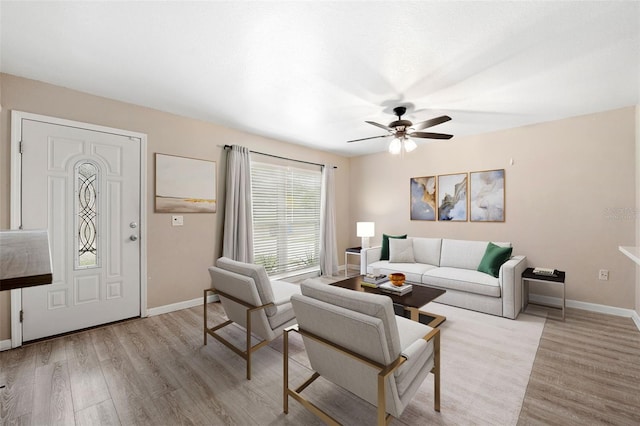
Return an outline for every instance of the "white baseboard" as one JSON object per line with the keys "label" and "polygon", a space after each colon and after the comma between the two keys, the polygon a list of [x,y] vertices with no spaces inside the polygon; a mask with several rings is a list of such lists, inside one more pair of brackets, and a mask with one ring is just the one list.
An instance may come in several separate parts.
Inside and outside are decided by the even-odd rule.
{"label": "white baseboard", "polygon": [[[189,308],[202,305],[202,297],[190,300],[152,308],[147,308],[147,316],[154,316]],[[209,295],[207,299],[207,303],[218,301],[219,299],[217,295]]]}
{"label": "white baseboard", "polygon": [[[631,309],[620,308],[616,307],[567,299],[566,302],[566,307],[580,309],[588,311],[601,313],[623,317],[631,318],[640,331],[640,317],[637,312]],[[541,303],[560,307],[562,302],[562,298],[546,296],[537,294],[529,294],[529,300],[534,303]]]}
{"label": "white baseboard", "polygon": [[640,330],[640,315],[639,313],[634,311],[632,315],[632,319],[635,323],[636,327]]}
{"label": "white baseboard", "polygon": [[11,340],[9,339],[5,340],[0,340],[0,351],[3,351],[11,349]]}
{"label": "white baseboard", "polygon": [[[147,308],[147,316],[152,316],[159,315],[175,311],[189,308],[202,305],[202,297],[194,299],[153,308]],[[0,340],[0,351],[11,349],[11,340],[9,339],[7,340]],[[209,295],[207,299],[208,303],[218,301],[219,299],[217,295]]]}

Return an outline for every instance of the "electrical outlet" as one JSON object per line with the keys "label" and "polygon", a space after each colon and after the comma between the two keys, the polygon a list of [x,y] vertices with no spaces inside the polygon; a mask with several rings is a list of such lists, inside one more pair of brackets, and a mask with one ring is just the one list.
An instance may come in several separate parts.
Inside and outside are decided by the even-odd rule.
{"label": "electrical outlet", "polygon": [[183,226],[183,216],[179,215],[179,216],[174,215],[173,217],[172,215],[172,226]]}
{"label": "electrical outlet", "polygon": [[600,269],[599,272],[599,280],[604,280],[604,281],[608,280],[609,276],[609,271],[605,269]]}

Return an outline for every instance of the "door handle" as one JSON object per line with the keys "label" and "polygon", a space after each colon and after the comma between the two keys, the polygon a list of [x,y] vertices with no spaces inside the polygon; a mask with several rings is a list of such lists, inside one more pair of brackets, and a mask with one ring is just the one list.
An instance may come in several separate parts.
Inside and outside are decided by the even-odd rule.
{"label": "door handle", "polygon": [[139,238],[135,235],[132,235],[128,238],[132,241],[135,241]]}

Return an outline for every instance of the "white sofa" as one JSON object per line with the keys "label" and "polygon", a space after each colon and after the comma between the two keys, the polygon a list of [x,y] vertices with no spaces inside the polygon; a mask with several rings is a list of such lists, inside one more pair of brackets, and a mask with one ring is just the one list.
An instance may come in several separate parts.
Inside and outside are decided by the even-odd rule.
{"label": "white sofa", "polygon": [[[436,302],[482,312],[512,319],[516,318],[522,307],[521,273],[527,268],[526,256],[513,256],[500,267],[498,278],[477,270],[488,246],[488,241],[478,241],[415,237],[411,238],[415,263],[397,263],[386,260],[380,260],[382,247],[363,249],[361,253],[361,274],[374,273],[389,274],[395,272],[405,273],[407,282],[445,289],[446,293],[436,299]],[[510,243],[493,242],[498,246],[511,247]]]}

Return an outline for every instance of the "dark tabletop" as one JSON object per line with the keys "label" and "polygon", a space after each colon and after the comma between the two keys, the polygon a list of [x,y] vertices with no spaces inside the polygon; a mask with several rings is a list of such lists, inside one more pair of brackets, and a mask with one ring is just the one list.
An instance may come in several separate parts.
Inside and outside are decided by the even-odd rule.
{"label": "dark tabletop", "polygon": [[413,287],[412,291],[404,295],[397,295],[380,289],[361,285],[363,276],[355,276],[331,284],[331,285],[357,291],[361,291],[369,293],[387,295],[397,304],[412,308],[419,308],[432,301],[447,291],[430,287],[420,284],[411,283]]}
{"label": "dark tabletop", "polygon": [[522,274],[522,278],[554,282],[563,283],[565,282],[565,272],[561,271],[555,270],[555,276],[551,276],[539,274],[534,274],[533,272],[534,268],[527,268]]}

